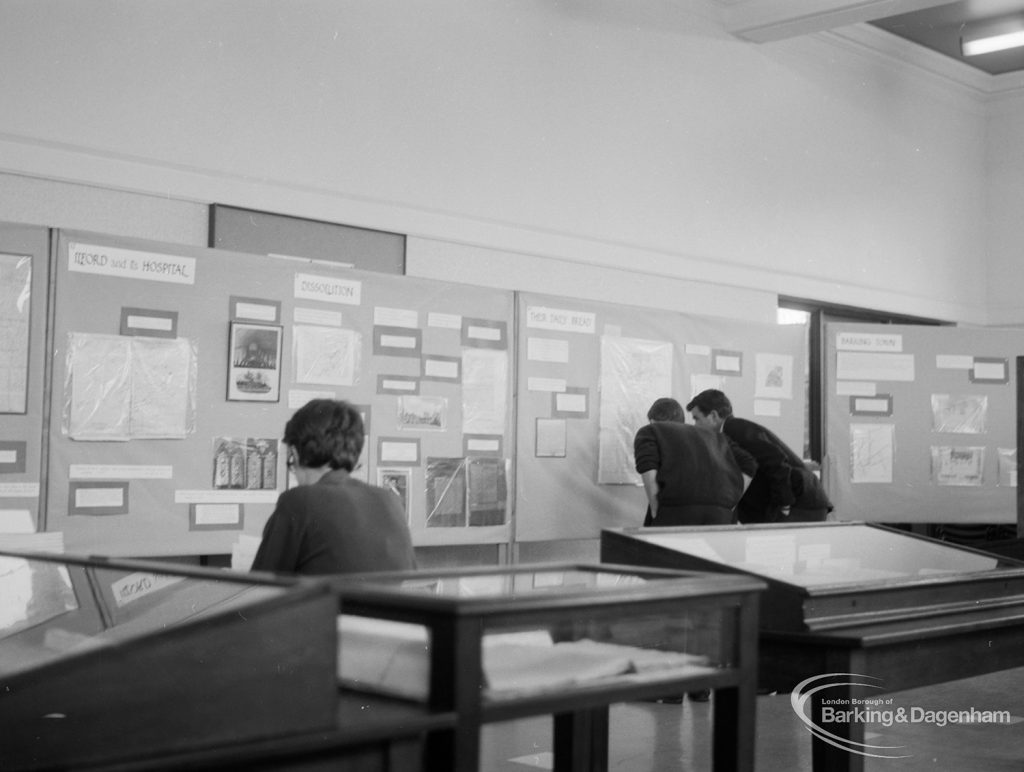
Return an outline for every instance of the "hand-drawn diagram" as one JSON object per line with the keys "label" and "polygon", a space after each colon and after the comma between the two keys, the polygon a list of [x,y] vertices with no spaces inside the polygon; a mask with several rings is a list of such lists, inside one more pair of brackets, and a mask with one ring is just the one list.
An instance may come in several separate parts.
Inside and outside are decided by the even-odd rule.
{"label": "hand-drawn diagram", "polygon": [[850,437],[851,483],[893,483],[894,431],[894,424],[850,424]]}
{"label": "hand-drawn diagram", "polygon": [[633,455],[633,441],[636,431],[647,423],[646,414],[654,399],[672,394],[673,345],[666,342],[603,336],[601,340],[601,387],[599,459],[598,482],[604,484],[614,483],[639,484],[639,477],[634,470]]}
{"label": "hand-drawn diagram", "polygon": [[298,383],[350,386],[354,384],[358,349],[358,334],[348,329],[315,326],[297,325],[293,329],[296,362],[295,379]]}

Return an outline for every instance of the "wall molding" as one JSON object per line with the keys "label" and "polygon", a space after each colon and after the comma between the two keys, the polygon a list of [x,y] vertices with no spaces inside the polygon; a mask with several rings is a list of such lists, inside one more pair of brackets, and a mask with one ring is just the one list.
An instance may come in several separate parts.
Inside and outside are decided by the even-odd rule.
{"label": "wall molding", "polygon": [[890,292],[877,287],[833,280],[705,256],[666,252],[637,245],[403,205],[352,197],[340,192],[265,179],[255,179],[183,167],[9,135],[0,135],[0,171],[15,174],[203,204],[216,203],[393,232],[416,237],[613,269],[629,266],[629,271],[702,283],[792,295],[886,311],[902,310],[922,316],[969,323],[986,324],[985,309],[902,292]]}

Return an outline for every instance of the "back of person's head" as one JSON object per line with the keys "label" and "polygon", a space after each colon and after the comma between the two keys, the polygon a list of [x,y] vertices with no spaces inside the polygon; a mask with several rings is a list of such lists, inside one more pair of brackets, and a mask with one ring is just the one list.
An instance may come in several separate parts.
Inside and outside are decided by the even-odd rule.
{"label": "back of person's head", "polygon": [[686,406],[686,411],[691,411],[695,408],[700,409],[701,413],[708,416],[712,411],[716,411],[719,417],[723,419],[732,416],[733,412],[731,403],[727,396],[721,391],[716,389],[707,389],[696,395]]}
{"label": "back of person's head", "polygon": [[352,405],[344,401],[325,399],[314,399],[296,411],[288,421],[285,427],[283,441],[294,449],[298,463],[305,467],[314,468],[328,466],[332,469],[344,469],[351,471],[356,467],[364,442],[364,427],[361,415]]}
{"label": "back of person's head", "polygon": [[672,421],[685,423],[685,413],[680,403],[673,398],[667,397],[656,399],[652,405],[647,414],[648,421]]}

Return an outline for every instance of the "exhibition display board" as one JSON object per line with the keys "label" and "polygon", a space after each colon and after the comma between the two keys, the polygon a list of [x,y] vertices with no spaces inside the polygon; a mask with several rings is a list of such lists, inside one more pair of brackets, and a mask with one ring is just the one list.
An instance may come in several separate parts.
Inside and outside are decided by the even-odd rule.
{"label": "exhibition display board", "polygon": [[49,231],[45,228],[0,224],[0,539],[12,546],[23,537],[36,531],[39,526],[42,499],[45,493],[41,486],[41,468],[46,439],[44,371],[46,364],[46,346],[49,274]]}
{"label": "exhibition display board", "polygon": [[1017,409],[1016,358],[1024,349],[1024,330],[831,323],[826,326],[825,378],[826,426],[826,487],[835,506],[835,517],[845,520],[942,523],[1017,523]]}
{"label": "exhibition display board", "polygon": [[647,421],[647,412],[655,398],[672,396],[685,406],[691,396],[707,388],[719,388],[730,398],[736,415],[762,423],[799,453],[804,448],[806,328],[757,323],[522,293],[518,297],[516,509],[516,538],[520,541],[598,538],[601,528],[642,524],[647,504],[633,460],[633,437]]}
{"label": "exhibition display board", "polygon": [[345,268],[334,263],[177,246],[60,231],[55,252],[55,288],[47,530],[63,532],[68,551],[112,555],[200,555],[229,553],[242,532],[258,536],[279,494],[289,483],[281,439],[286,421],[296,409],[315,397],[344,399],[359,407],[368,434],[356,477],[393,489],[406,507],[415,544],[506,543],[511,539],[510,468],[513,442],[511,398],[513,297],[510,293]]}
{"label": "exhibition display board", "polygon": [[597,538],[602,527],[640,523],[646,503],[632,459],[632,440],[654,398],[671,394],[684,403],[703,388],[720,388],[731,397],[737,414],[762,422],[795,448],[803,447],[806,397],[804,329],[483,288],[351,268],[338,261],[251,254],[91,233],[13,228],[2,277],[6,293],[30,298],[5,318],[16,358],[28,361],[7,385],[0,463],[3,518],[23,529],[59,536],[69,552],[138,557],[229,554],[258,538],[280,492],[291,484],[280,437],[290,414],[314,397],[345,399],[362,411],[368,435],[356,477],[393,490],[404,503],[415,546],[506,545],[527,541]]}

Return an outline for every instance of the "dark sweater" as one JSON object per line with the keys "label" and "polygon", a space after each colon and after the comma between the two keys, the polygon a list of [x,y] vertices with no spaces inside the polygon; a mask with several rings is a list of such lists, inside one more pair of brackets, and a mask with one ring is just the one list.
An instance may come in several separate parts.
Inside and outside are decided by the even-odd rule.
{"label": "dark sweater", "polygon": [[757,463],[757,473],[739,505],[741,520],[747,523],[775,521],[781,508],[786,506],[819,513],[822,520],[832,506],[817,477],[794,451],[769,429],[747,419],[729,417],[724,422],[723,433],[755,458]]}
{"label": "dark sweater", "polygon": [[283,492],[278,499],[275,510],[265,525],[262,540],[251,569],[294,574],[328,574],[411,569],[416,566],[409,528],[397,495],[380,488],[371,486],[351,477],[346,470],[333,470],[314,484],[299,486]]}
{"label": "dark sweater", "polygon": [[723,434],[677,422],[658,421],[642,427],[634,437],[635,470],[641,474],[653,470],[657,472],[659,513],[657,526],[685,524],[669,518],[669,510],[683,510],[677,516],[685,521],[687,508],[711,508],[720,510],[722,514],[731,513],[743,493],[742,471],[753,477],[757,465],[749,455],[734,447]]}

